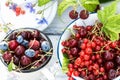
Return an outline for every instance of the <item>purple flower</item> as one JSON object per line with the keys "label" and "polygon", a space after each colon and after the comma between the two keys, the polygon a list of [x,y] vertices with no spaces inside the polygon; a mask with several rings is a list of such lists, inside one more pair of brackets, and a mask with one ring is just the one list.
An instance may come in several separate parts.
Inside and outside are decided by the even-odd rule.
{"label": "purple flower", "polygon": [[28,3],[24,6],[27,8],[31,8],[32,7],[32,3],[28,2],[30,3]]}
{"label": "purple flower", "polygon": [[32,6],[30,9],[31,14],[32,13],[35,13],[35,8],[34,10]]}
{"label": "purple flower", "polygon": [[15,10],[17,6],[17,4],[13,3],[13,5],[12,3],[10,7],[9,5],[9,9],[11,9],[15,11]]}
{"label": "purple flower", "polygon": [[47,24],[48,26],[48,21],[44,18],[40,19],[35,19],[40,21],[37,23],[39,24]]}
{"label": "purple flower", "polygon": [[26,4],[25,7],[30,9],[30,13],[35,13],[35,9],[33,8],[33,4],[30,2]]}

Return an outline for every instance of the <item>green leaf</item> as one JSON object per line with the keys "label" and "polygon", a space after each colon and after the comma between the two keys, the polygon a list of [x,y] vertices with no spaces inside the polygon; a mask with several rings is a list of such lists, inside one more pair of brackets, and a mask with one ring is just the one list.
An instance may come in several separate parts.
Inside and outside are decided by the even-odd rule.
{"label": "green leaf", "polygon": [[38,6],[42,6],[46,4],[52,0],[38,0]]}
{"label": "green leaf", "polygon": [[104,27],[103,31],[108,38],[110,38],[111,41],[115,41],[119,39],[119,34],[115,32],[110,29]]}
{"label": "green leaf", "polygon": [[83,7],[87,10],[91,12],[94,12],[98,4],[99,5],[100,4],[98,0],[80,0],[81,3]]}
{"label": "green leaf", "polygon": [[105,23],[105,27],[110,29],[111,30],[115,32],[120,33],[120,14],[119,14],[117,15],[116,15],[109,17],[106,24]]}
{"label": "green leaf", "polygon": [[98,13],[98,17],[100,21],[104,24],[109,17],[113,15],[115,15],[116,11],[117,6],[116,8],[117,5],[117,1],[114,1],[112,4],[104,8],[104,10],[100,10],[96,13]]}
{"label": "green leaf", "polygon": [[11,70],[15,69],[16,66],[15,65],[13,62],[13,60],[9,63],[8,67],[8,71],[13,71]]}
{"label": "green leaf", "polygon": [[66,9],[71,6],[75,6],[77,3],[77,1],[75,0],[64,0],[59,4],[58,9],[58,15],[61,16]]}
{"label": "green leaf", "polygon": [[107,20],[108,21],[104,24],[104,28],[103,29],[106,35],[108,36],[109,35],[111,41],[115,41],[119,39],[120,27],[120,14],[116,15],[114,15],[109,17]]}
{"label": "green leaf", "polygon": [[68,55],[67,54],[63,54],[63,59],[62,66],[62,70],[64,73],[68,72],[68,66],[69,62]]}

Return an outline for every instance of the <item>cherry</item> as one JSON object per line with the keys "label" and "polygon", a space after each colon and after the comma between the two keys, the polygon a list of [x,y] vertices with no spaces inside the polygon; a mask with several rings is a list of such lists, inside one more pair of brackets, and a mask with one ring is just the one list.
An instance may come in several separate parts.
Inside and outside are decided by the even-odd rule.
{"label": "cherry", "polygon": [[40,48],[40,44],[39,41],[35,40],[31,40],[29,43],[29,47],[32,49],[37,50]]}
{"label": "cherry", "polygon": [[117,56],[116,58],[116,62],[119,66],[120,64],[120,56]]}
{"label": "cherry", "polygon": [[15,50],[17,47],[18,46],[18,42],[16,40],[13,40],[9,41],[8,45],[10,49],[11,50]]}
{"label": "cherry", "polygon": [[94,27],[89,25],[87,26],[86,27],[87,32],[88,31],[92,30],[92,27]]}
{"label": "cherry", "polygon": [[29,39],[33,37],[31,35],[33,34],[29,31],[22,31],[21,34],[24,39],[29,40],[31,40]]}
{"label": "cherry", "polygon": [[69,12],[69,17],[72,19],[77,19],[78,17],[78,12],[74,10],[73,10]]}
{"label": "cherry", "polygon": [[82,29],[81,27],[80,31],[80,35],[81,37],[85,37],[87,34],[87,33],[86,29]]}
{"label": "cherry", "polygon": [[113,79],[116,77],[116,71],[114,69],[110,69],[108,73],[108,78],[112,80]]}
{"label": "cherry", "polygon": [[40,67],[42,63],[38,62],[37,61],[34,65],[35,68],[39,68]]}
{"label": "cherry", "polygon": [[10,62],[12,58],[12,54],[8,51],[7,51],[3,54],[2,58],[3,56],[4,61],[9,62]]}
{"label": "cherry", "polygon": [[16,40],[17,36],[16,37],[17,33],[15,32],[13,33],[9,36],[9,40]]}
{"label": "cherry", "polygon": [[34,30],[32,34],[33,38],[40,39],[40,35],[41,37],[40,32],[41,31],[36,30]]}
{"label": "cherry", "polygon": [[19,57],[18,57],[14,55],[13,60],[13,61],[15,65],[19,65],[19,59],[20,61]]}
{"label": "cherry", "polygon": [[23,46],[19,45],[15,50],[15,54],[18,56],[22,56],[24,54],[25,50],[25,48]]}
{"label": "cherry", "polygon": [[75,47],[77,44],[77,40],[73,39],[72,39],[69,41],[71,45],[69,46],[71,47]]}
{"label": "cherry", "polygon": [[78,49],[76,48],[71,48],[71,52],[74,56],[78,55]]}
{"label": "cherry", "polygon": [[104,54],[104,59],[107,60],[113,60],[114,56],[114,54],[112,52],[108,51],[107,50]]}
{"label": "cherry", "polygon": [[89,16],[89,12],[86,10],[81,10],[80,15],[79,15],[81,19],[87,19]]}
{"label": "cherry", "polygon": [[26,66],[28,65],[32,62],[30,58],[24,55],[24,56],[21,57],[20,61],[21,65]]}
{"label": "cherry", "polygon": [[42,53],[38,50],[36,52],[35,50],[35,54],[34,59],[38,59],[40,54]]}
{"label": "cherry", "polygon": [[108,70],[112,69],[113,67],[114,69],[114,63],[110,61],[109,61],[105,63],[105,68]]}
{"label": "cherry", "polygon": [[78,32],[77,34],[76,32],[75,37],[79,39],[80,38],[80,34]]}

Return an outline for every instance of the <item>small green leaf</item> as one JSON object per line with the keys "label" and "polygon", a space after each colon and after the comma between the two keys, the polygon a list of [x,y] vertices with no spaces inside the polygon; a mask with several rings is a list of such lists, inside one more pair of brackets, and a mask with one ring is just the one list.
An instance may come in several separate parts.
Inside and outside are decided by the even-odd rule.
{"label": "small green leaf", "polygon": [[117,4],[117,2],[115,0],[112,4],[104,8],[104,10],[100,10],[96,13],[98,13],[98,17],[100,21],[104,24],[109,17],[113,15],[115,15],[116,11],[117,6],[116,8]]}
{"label": "small green leaf", "polygon": [[38,0],[38,6],[42,6],[46,4],[52,0]]}
{"label": "small green leaf", "polygon": [[64,73],[68,72],[68,66],[69,62],[68,55],[67,54],[63,54],[63,59],[62,66],[62,70]]}
{"label": "small green leaf", "polygon": [[75,6],[77,3],[77,1],[75,0],[64,0],[59,4],[58,9],[58,15],[61,16],[66,9],[71,6]]}
{"label": "small green leaf", "polygon": [[98,4],[99,5],[100,4],[98,0],[80,0],[81,3],[83,7],[87,10],[91,12],[94,12]]}
{"label": "small green leaf", "polygon": [[8,71],[13,71],[11,70],[15,69],[16,65],[13,63],[13,59],[9,64],[8,67]]}

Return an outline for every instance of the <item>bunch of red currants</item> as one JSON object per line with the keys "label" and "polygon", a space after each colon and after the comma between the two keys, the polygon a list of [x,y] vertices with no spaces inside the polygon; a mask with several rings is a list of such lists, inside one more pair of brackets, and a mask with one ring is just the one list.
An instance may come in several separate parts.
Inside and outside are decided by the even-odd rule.
{"label": "bunch of red currants", "polygon": [[109,38],[110,37],[106,36],[102,31],[101,33],[102,23],[98,22],[96,22],[95,25],[80,26],[76,25],[73,26],[73,30],[75,31],[75,35],[72,35],[66,40],[61,43],[64,48],[62,49],[62,53],[68,55],[68,58],[70,62],[68,65],[68,69],[69,69],[67,73],[68,77],[69,77],[68,80],[75,80],[72,77],[72,75],[83,78],[83,79],[88,80],[111,80],[115,78],[120,75],[120,40],[112,42]]}

